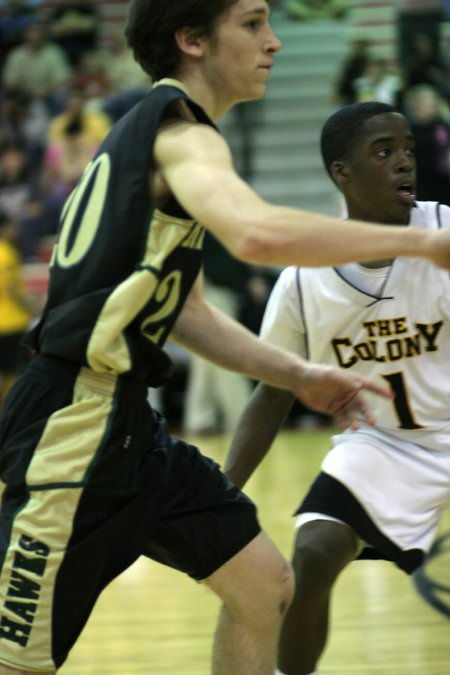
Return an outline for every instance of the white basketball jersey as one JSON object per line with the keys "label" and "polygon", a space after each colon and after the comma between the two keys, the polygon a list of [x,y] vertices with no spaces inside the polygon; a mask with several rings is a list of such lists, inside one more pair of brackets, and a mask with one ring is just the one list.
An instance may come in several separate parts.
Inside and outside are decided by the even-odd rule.
{"label": "white basketball jersey", "polygon": [[[356,264],[335,268],[288,268],[281,274],[267,307],[261,331],[263,339],[305,355],[312,361],[355,371],[389,388],[393,396],[391,401],[369,394],[371,407],[381,431],[436,450],[450,450],[450,274],[421,258],[398,258],[387,268],[372,270]],[[423,228],[450,227],[450,208],[430,202],[419,202],[412,211],[411,224]]]}

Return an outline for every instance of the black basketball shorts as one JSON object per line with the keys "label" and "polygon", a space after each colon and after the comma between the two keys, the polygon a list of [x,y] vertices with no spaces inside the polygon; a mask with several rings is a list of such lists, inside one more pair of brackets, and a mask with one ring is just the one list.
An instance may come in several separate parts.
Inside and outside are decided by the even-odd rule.
{"label": "black basketball shorts", "polygon": [[0,472],[5,486],[0,517],[0,662],[19,669],[46,670],[60,667],[85,624],[101,590],[142,554],[180,570],[199,580],[206,578],[250,542],[260,531],[254,504],[222,475],[217,464],[200,453],[197,448],[169,435],[165,420],[148,405],[146,384],[108,374],[100,374],[59,360],[37,356],[13,387],[7,400],[0,427]]}

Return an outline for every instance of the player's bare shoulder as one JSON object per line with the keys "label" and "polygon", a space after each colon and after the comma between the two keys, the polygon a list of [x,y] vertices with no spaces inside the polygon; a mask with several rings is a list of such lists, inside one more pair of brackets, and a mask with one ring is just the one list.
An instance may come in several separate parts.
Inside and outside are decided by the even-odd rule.
{"label": "player's bare shoulder", "polygon": [[188,165],[224,165],[228,167],[232,165],[231,153],[225,141],[220,134],[213,126],[196,121],[183,101],[179,106],[173,108],[170,115],[165,116],[158,129],[153,150],[153,163],[150,188],[156,203],[161,199],[165,200],[170,192],[166,177],[169,172],[173,173],[179,166],[184,168]]}
{"label": "player's bare shoulder", "polygon": [[189,108],[183,100],[176,100],[168,105],[157,131],[152,152],[152,164],[149,176],[149,188],[153,199],[159,207],[170,197],[170,190],[163,176],[165,166],[170,162],[171,155],[173,154],[183,129],[188,125],[195,124],[195,120]]}

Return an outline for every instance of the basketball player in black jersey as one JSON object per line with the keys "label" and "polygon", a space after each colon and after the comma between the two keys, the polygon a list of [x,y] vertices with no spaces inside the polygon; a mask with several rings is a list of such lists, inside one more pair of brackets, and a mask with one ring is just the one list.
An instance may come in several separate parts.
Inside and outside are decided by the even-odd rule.
{"label": "basketball player in black jersey", "polygon": [[202,300],[201,252],[204,227],[211,231],[232,254],[251,263],[320,265],[400,255],[423,255],[450,267],[450,237],[417,231],[397,232],[357,222],[347,222],[266,203],[234,172],[230,152],[213,123],[236,102],[262,97],[280,43],[270,27],[266,0],[132,0],[126,34],[137,60],[156,83],[152,91],[112,129],[63,209],[57,243],[52,256],[48,300],[41,319],[26,340],[37,354],[7,399],[0,428],[0,475],[5,484],[0,523],[0,673],[54,673],[63,663],[81,631],[102,589],[142,554],[167,564],[206,584],[224,600],[214,643],[211,671],[216,675],[267,675],[274,670],[279,623],[292,595],[292,574],[288,564],[260,529],[253,504],[197,449],[170,435],[164,419],[147,404],[147,389],[168,381],[171,363],[163,347],[168,337],[220,365],[294,392],[308,405],[335,416],[338,424],[351,426],[358,414],[373,422],[360,391],[366,389],[386,396],[385,390],[340,370],[311,365],[285,351],[267,346]]}

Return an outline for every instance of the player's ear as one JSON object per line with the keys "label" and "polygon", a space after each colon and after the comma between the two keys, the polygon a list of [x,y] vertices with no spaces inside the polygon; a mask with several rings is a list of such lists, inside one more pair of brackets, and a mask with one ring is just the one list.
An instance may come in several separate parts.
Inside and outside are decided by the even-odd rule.
{"label": "player's ear", "polygon": [[179,49],[183,54],[195,58],[200,58],[203,54],[205,40],[199,37],[195,30],[187,26],[175,31],[175,40]]}
{"label": "player's ear", "polygon": [[330,171],[334,181],[338,187],[342,186],[348,182],[349,178],[349,168],[346,162],[341,160],[334,160],[330,167]]}

